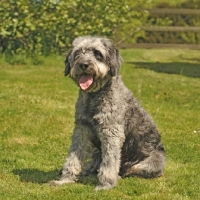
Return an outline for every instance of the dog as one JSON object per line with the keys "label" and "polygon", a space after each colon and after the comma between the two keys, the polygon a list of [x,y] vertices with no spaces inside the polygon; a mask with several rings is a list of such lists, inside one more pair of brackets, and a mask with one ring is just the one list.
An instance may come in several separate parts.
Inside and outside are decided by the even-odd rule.
{"label": "dog", "polygon": [[65,75],[70,77],[76,83],[80,89],[78,99],[76,104],[75,121],[75,127],[73,132],[72,141],[68,156],[62,170],[60,180],[55,180],[50,182],[51,185],[59,185],[69,183],[73,183],[77,180],[79,175],[85,176],[96,173],[98,174],[98,183],[95,190],[107,190],[115,186],[119,178],[123,177],[137,176],[147,178],[155,178],[163,175],[166,159],[165,150],[161,141],[161,137],[155,123],[151,117],[139,103],[130,90],[123,83],[119,74],[119,70],[123,61],[118,50],[109,39],[99,37],[85,36],[76,38],[72,44],[72,49],[67,53],[65,64]]}

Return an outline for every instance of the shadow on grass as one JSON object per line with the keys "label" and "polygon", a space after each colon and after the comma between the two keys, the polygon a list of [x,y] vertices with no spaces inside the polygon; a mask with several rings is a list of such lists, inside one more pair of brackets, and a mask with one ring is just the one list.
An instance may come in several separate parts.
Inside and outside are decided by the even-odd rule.
{"label": "shadow on grass", "polygon": [[12,171],[15,175],[19,176],[21,181],[24,182],[29,182],[41,184],[43,183],[47,183],[52,180],[54,180],[58,177],[59,173],[59,170],[55,170],[47,172],[36,169],[16,169]]}
{"label": "shadow on grass", "polygon": [[92,174],[88,176],[80,176],[78,182],[85,185],[90,185],[94,186],[97,185],[98,181],[97,175]]}
{"label": "shadow on grass", "polygon": [[200,78],[200,63],[183,63],[179,62],[165,63],[155,62],[157,63],[139,62],[126,62],[129,64],[133,64],[137,67],[135,68],[143,68],[153,70],[157,72],[171,74],[175,74],[182,75],[190,77]]}
{"label": "shadow on grass", "polygon": [[[12,171],[14,174],[20,177],[20,181],[23,182],[28,182],[41,184],[50,182],[52,180],[58,180],[60,176],[60,174],[59,176],[60,170],[56,170],[58,169],[52,171],[46,172],[36,169],[16,169]],[[82,184],[89,185],[96,185],[98,181],[97,176],[95,175],[91,175],[89,176],[80,176],[78,182]]]}

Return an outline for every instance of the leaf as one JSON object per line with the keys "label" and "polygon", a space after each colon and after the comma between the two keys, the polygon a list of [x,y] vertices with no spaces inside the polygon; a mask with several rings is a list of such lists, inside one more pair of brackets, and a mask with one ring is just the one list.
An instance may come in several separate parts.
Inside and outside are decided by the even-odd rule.
{"label": "leaf", "polygon": [[16,37],[18,38],[22,38],[23,36],[23,34],[18,31],[16,31]]}
{"label": "leaf", "polygon": [[3,28],[2,28],[0,32],[0,36],[1,35],[4,37],[8,36],[6,35],[11,35],[11,32],[8,31]]}

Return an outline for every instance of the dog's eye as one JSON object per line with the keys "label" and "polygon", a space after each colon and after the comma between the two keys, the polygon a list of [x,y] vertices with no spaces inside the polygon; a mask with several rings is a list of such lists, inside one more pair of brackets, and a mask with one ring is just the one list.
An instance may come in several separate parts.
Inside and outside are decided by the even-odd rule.
{"label": "dog's eye", "polygon": [[94,50],[94,53],[95,57],[98,61],[102,61],[103,60],[103,56],[100,51],[96,50]]}

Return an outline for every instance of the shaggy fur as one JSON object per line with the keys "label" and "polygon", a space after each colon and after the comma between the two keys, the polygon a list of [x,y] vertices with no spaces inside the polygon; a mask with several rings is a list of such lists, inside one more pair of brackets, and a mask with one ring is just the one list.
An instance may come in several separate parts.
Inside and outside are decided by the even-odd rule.
{"label": "shaggy fur", "polygon": [[[140,176],[146,178],[160,177],[163,173],[165,164],[165,151],[161,141],[161,137],[157,128],[151,117],[141,106],[138,101],[123,83],[119,74],[118,74],[122,61],[118,51],[107,38],[89,37],[80,37],[74,40],[72,50],[67,54],[66,63],[65,75],[69,75],[80,88],[79,95],[76,105],[75,122],[75,126],[72,139],[72,144],[70,148],[69,153],[63,168],[60,180],[56,181],[51,181],[51,185],[58,185],[68,183],[76,182],[78,174],[87,175],[94,173],[98,173],[99,182],[95,190],[105,189],[109,189],[115,186],[119,177]],[[90,155],[91,160],[85,169],[84,166]]]}

